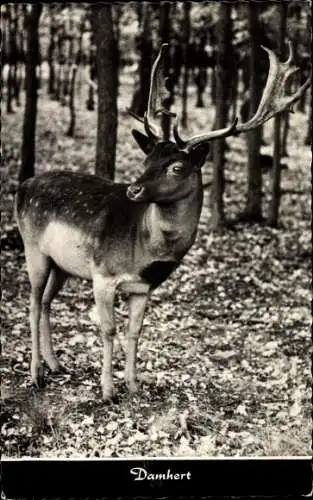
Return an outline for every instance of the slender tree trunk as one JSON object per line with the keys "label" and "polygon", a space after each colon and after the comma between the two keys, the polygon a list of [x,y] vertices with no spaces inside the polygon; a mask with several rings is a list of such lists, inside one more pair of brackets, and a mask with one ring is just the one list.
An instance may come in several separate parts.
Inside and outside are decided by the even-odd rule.
{"label": "slender tree trunk", "polygon": [[288,136],[290,128],[289,123],[289,112],[285,112],[283,113],[282,114],[282,128],[283,130],[282,137],[281,157],[286,157],[288,156],[287,145]]}
{"label": "slender tree trunk", "polygon": [[63,81],[62,90],[60,104],[64,107],[66,106],[66,98],[69,94],[69,83],[70,65],[69,56],[70,48],[70,44],[69,27],[67,23],[65,30],[64,51],[63,79]]}
{"label": "slender tree trunk", "polygon": [[[256,129],[247,133],[248,147],[248,187],[246,207],[242,218],[250,221],[259,222],[263,220],[262,213],[262,180],[260,158],[260,150],[262,139],[262,126]],[[260,60],[263,55],[259,46],[260,38],[259,4],[255,1],[247,4],[248,12],[249,29],[251,38],[250,69],[250,80],[249,84],[250,98],[250,107],[249,111],[251,117],[256,111],[260,101],[261,93],[262,77],[260,69]]]}
{"label": "slender tree trunk", "polygon": [[71,76],[70,89],[69,98],[70,120],[69,128],[67,132],[67,136],[72,137],[74,137],[76,121],[75,102],[75,84],[76,80],[77,68],[76,64],[72,64]]}
{"label": "slender tree trunk", "polygon": [[[217,39],[218,43],[216,55],[217,55],[215,77],[216,75],[216,106],[215,129],[223,128],[227,125],[228,111],[229,78],[232,76],[229,73],[229,56],[231,45],[231,4],[222,1],[219,7],[219,21],[216,27],[217,31]],[[211,193],[211,209],[212,213],[211,220],[211,228],[218,231],[224,224],[224,214],[223,197],[225,181],[224,176],[224,165],[225,139],[219,139],[214,141],[213,146],[213,179]]]}
{"label": "slender tree trunk", "polygon": [[310,110],[308,118],[307,134],[305,140],[305,145],[309,146],[310,145],[312,144],[312,93],[311,95],[311,99]]}
{"label": "slender tree trunk", "polygon": [[85,18],[83,17],[80,24],[79,29],[78,39],[77,46],[76,63],[78,67],[77,70],[78,74],[77,77],[77,89],[79,97],[81,95],[82,79],[83,58],[83,36],[85,28]]}
{"label": "slender tree trunk", "polygon": [[14,20],[13,27],[14,53],[13,76],[13,94],[15,101],[16,106],[20,106],[20,89],[19,68],[20,63],[19,58],[20,57],[18,34],[19,36],[19,5],[14,3]]}
{"label": "slender tree trunk", "polygon": [[7,89],[7,108],[6,106],[7,113],[13,113],[12,101],[13,95],[13,40],[12,17],[12,13],[13,5],[9,4],[7,7],[7,16],[8,38],[8,49],[7,53],[8,57],[8,64]]}
{"label": "slender tree trunk", "polygon": [[[299,6],[298,11],[299,12],[298,17],[300,26],[301,22],[301,8],[305,8],[306,14],[307,32],[311,34],[312,32],[312,18],[310,6],[312,9],[312,2],[307,2]],[[300,66],[300,85],[304,84],[309,75],[308,70],[308,66],[309,62],[301,57]],[[298,108],[300,112],[305,113],[306,107],[307,97],[308,93],[305,90],[302,94],[299,100]]]}
{"label": "slender tree trunk", "polygon": [[[97,74],[96,76],[97,70],[96,55],[94,52],[94,42],[92,38],[90,41],[89,63],[89,78],[91,82],[95,81]],[[86,103],[86,107],[88,111],[92,111],[95,109],[94,88],[91,83],[90,85],[89,83],[88,92],[88,97]]]}
{"label": "slender tree trunk", "polygon": [[35,155],[35,138],[36,126],[37,104],[37,91],[38,85],[36,72],[36,68],[39,57],[39,40],[38,33],[39,21],[42,10],[42,3],[37,3],[32,5],[26,15],[27,37],[26,66],[26,99],[24,116],[21,158],[21,166],[19,176],[19,183],[34,175]]}
{"label": "slender tree trunk", "polygon": [[4,91],[4,87],[3,70],[4,66],[7,64],[8,60],[8,43],[7,20],[7,13],[8,7],[7,5],[3,5],[1,9],[1,31],[2,39],[0,57],[1,57],[0,64],[1,86],[2,92]]}
{"label": "slender tree trunk", "polygon": [[[170,33],[170,12],[171,4],[168,2],[161,2],[160,7],[160,37],[161,43],[169,43]],[[170,136],[171,120],[169,115],[162,114],[161,120],[161,124],[163,133],[163,140],[169,140]],[[170,61],[167,53],[164,59],[164,76],[169,74]],[[164,107],[168,110],[170,106],[170,102],[164,102]],[[172,101],[170,97],[168,101]]]}
{"label": "slender tree trunk", "polygon": [[182,126],[187,129],[187,110],[188,94],[189,72],[187,57],[188,57],[188,47],[190,36],[190,17],[191,3],[187,2],[183,2],[184,18],[184,36],[183,55],[184,69],[183,73],[182,92]]}
{"label": "slender tree trunk", "polygon": [[7,113],[13,113],[12,99],[13,95],[13,66],[10,62],[9,65],[7,81]]}
{"label": "slender tree trunk", "polygon": [[49,9],[50,7],[50,38],[48,50],[48,57],[49,73],[48,92],[52,97],[55,92],[55,61],[54,63],[55,55],[55,37],[56,33],[55,18],[53,10],[56,6],[50,4]]}
{"label": "slender tree trunk", "polygon": [[210,34],[210,40],[212,47],[212,55],[211,82],[211,101],[214,106],[216,105],[216,40],[215,29],[211,27]]}
{"label": "slender tree trunk", "polygon": [[102,177],[114,178],[115,168],[116,141],[117,133],[117,47],[116,40],[114,36],[112,14],[112,5],[108,4],[96,5],[92,5],[92,13],[91,20],[94,33],[97,51],[96,55],[98,84],[98,120],[97,137],[96,160],[96,174]]}
{"label": "slender tree trunk", "polygon": [[139,68],[139,81],[135,88],[130,110],[142,117],[147,109],[149,95],[151,67],[152,67],[153,48],[151,36],[151,25],[150,21],[151,13],[151,8],[149,4],[142,4],[140,10],[138,5],[137,13],[140,13],[140,18],[142,23],[140,26],[140,31],[138,47],[140,53]]}
{"label": "slender tree trunk", "polygon": [[[278,223],[280,199],[281,197],[280,185],[281,179],[281,166],[280,162],[281,158],[281,127],[282,117],[278,114],[274,120],[274,141],[273,164],[272,193],[268,219],[269,225],[276,227]],[[285,3],[280,3],[278,7],[280,16],[279,37],[279,51],[284,61],[285,58],[285,43],[287,23],[287,11],[288,5]]]}
{"label": "slender tree trunk", "polygon": [[94,93],[94,89],[92,85],[90,84],[89,83],[88,92],[88,96],[86,104],[86,107],[88,111],[94,111],[95,107]]}
{"label": "slender tree trunk", "polygon": [[27,6],[28,5],[24,4],[21,7],[19,23],[19,45],[20,55],[19,78],[19,83],[20,91],[25,89],[25,72],[26,50],[26,39],[24,27],[24,20],[26,16]]}
{"label": "slender tree trunk", "polygon": [[58,51],[57,77],[56,86],[56,91],[55,95],[57,100],[62,104],[64,97],[64,76],[65,54],[64,31],[60,29],[58,35],[57,43]]}
{"label": "slender tree trunk", "polygon": [[120,20],[122,13],[121,9],[121,5],[118,4],[113,6],[114,12],[114,20],[113,24],[114,30],[113,29],[115,39],[116,41],[116,53],[117,75],[117,95],[119,95],[119,76],[121,68],[120,46],[120,34],[121,30],[120,25]]}
{"label": "slender tree trunk", "polygon": [[239,73],[238,62],[237,55],[235,49],[233,49],[232,57],[234,58],[232,82],[230,90],[230,97],[229,104],[231,108],[232,106],[232,111],[231,120],[234,121],[237,116],[238,98]]}

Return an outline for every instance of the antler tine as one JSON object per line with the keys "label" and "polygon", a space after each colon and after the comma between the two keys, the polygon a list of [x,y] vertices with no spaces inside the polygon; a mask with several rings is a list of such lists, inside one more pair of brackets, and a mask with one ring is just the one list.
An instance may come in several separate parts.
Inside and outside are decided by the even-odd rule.
{"label": "antler tine", "polygon": [[144,123],[144,119],[138,115],[129,108],[126,108],[126,112],[131,116],[141,123],[143,124]]}
{"label": "antler tine", "polygon": [[289,39],[287,42],[288,46],[289,54],[287,59],[285,63],[281,63],[288,65],[292,63],[294,59],[294,52],[292,43]]}
{"label": "antler tine", "polygon": [[311,74],[306,81],[293,95],[289,96],[285,95],[285,87],[287,79],[300,68],[291,65],[293,58],[293,48],[292,43],[288,40],[289,56],[285,62],[281,62],[273,51],[263,46],[262,47],[267,53],[269,57],[269,71],[266,83],[260,103],[256,112],[246,123],[238,123],[237,117],[230,126],[225,128],[211,131],[210,132],[195,136],[187,140],[183,139],[178,132],[178,122],[176,121],[173,127],[173,136],[179,148],[187,150],[194,147],[202,142],[206,142],[215,139],[225,137],[254,129],[261,125],[276,115],[286,110],[291,111],[291,107],[301,96],[304,91],[310,86],[311,80]]}
{"label": "antler tine", "polygon": [[146,133],[152,138],[158,141],[162,139],[162,133],[160,127],[155,121],[155,120],[160,113],[169,114],[176,117],[164,107],[164,101],[170,97],[170,93],[166,86],[168,78],[164,78],[164,57],[169,46],[168,42],[161,45],[161,47],[158,55],[152,67],[150,82],[150,87],[147,111],[145,114],[144,121]]}
{"label": "antler tine", "polygon": [[230,126],[222,129],[215,130],[205,133],[194,136],[187,140],[183,139],[180,135],[178,131],[178,121],[176,118],[173,128],[173,135],[176,143],[180,149],[190,150],[202,142],[206,142],[214,139],[226,137],[234,134],[236,130],[236,126],[238,122],[238,118],[235,119]]}

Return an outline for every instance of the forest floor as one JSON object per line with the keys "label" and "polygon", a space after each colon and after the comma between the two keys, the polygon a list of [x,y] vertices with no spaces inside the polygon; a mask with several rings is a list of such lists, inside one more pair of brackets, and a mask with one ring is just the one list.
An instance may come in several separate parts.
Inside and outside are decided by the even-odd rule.
{"label": "forest floor", "polygon": [[[176,272],[152,295],[145,318],[139,345],[138,371],[141,381],[141,392],[133,398],[129,396],[123,382],[124,353],[117,347],[114,359],[114,377],[118,394],[118,402],[103,405],[100,392],[101,342],[98,326],[92,319],[93,296],[90,282],[71,278],[53,304],[54,345],[58,356],[67,373],[59,376],[46,375],[46,387],[38,392],[30,384],[29,367],[31,350],[28,317],[30,288],[23,253],[14,240],[13,197],[16,190],[23,114],[21,107],[13,114],[2,113],[2,144],[3,148],[1,209],[2,213],[1,259],[2,271],[2,432],[2,452],[5,457],[50,457],[211,456],[272,456],[311,455],[311,444],[310,301],[311,259],[310,148],[303,145],[307,127],[307,116],[298,112],[290,116],[288,168],[282,172],[282,196],[279,228],[274,229],[264,225],[236,223],[217,236],[210,232],[209,187],[205,191],[204,204],[196,242]],[[75,139],[65,136],[69,118],[67,108],[52,100],[41,89],[39,99],[36,166],[37,173],[58,168],[93,173],[96,141],[96,112],[85,111],[86,92],[77,96],[77,127]],[[243,137],[229,139],[230,151],[227,156],[226,172],[225,213],[233,222],[244,207],[246,190],[246,144]],[[134,121],[121,110],[119,119],[116,180],[133,181],[141,171],[143,155],[134,143],[130,131]],[[208,109],[195,109],[195,95],[190,88],[188,135],[211,127],[213,118],[207,94],[205,98]],[[129,105],[133,89],[124,79],[120,88],[119,111]],[[120,332],[124,330],[127,314],[125,303],[119,296],[117,303],[117,321]],[[270,197],[271,173],[263,174],[264,212],[266,216]],[[265,126],[266,152],[271,153],[272,122]],[[211,179],[211,163],[204,167],[204,182]]]}

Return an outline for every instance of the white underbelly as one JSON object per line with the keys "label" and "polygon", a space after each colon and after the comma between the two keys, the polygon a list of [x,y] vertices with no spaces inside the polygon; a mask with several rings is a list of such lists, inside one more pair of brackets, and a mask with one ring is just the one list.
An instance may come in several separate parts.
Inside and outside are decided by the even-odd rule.
{"label": "white underbelly", "polygon": [[80,230],[63,222],[53,221],[48,224],[40,240],[40,250],[46,255],[52,258],[57,265],[68,273],[77,276],[87,279],[91,279],[91,267],[92,251],[91,240]]}

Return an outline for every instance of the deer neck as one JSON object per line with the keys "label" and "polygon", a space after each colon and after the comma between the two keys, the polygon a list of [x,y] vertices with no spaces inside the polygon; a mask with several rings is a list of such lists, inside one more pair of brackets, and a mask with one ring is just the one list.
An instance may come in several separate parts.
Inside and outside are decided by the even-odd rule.
{"label": "deer neck", "polygon": [[202,206],[202,190],[201,173],[197,177],[197,181],[195,186],[188,195],[169,204],[163,204],[151,203],[148,207],[145,214],[144,221],[145,230],[148,235],[149,242],[152,247],[159,248],[160,246],[169,247],[174,253],[178,255],[186,253],[194,241]]}

